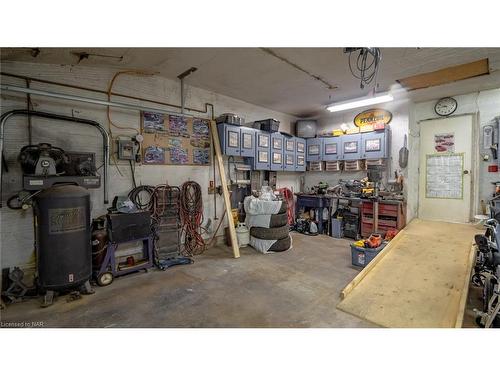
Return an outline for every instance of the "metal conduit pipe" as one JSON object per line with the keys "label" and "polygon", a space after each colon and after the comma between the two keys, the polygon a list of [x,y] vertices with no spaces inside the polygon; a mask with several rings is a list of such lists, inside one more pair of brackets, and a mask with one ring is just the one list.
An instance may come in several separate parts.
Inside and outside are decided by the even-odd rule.
{"label": "metal conduit pipe", "polygon": [[[59,82],[32,77],[4,72],[0,72],[0,75],[13,78],[20,79],[27,81],[37,82],[52,85],[70,88],[87,91],[108,95],[107,91],[103,90],[97,89],[76,85]],[[180,109],[183,107],[180,105],[144,98],[114,92],[110,92],[111,96],[115,96],[120,97],[147,102],[170,107]],[[212,115],[214,111],[213,104],[209,103],[205,103],[205,109],[203,110],[198,109],[189,107],[184,107],[184,110],[191,112],[195,112],[204,114],[208,114],[209,110],[208,109],[210,106]]]}
{"label": "metal conduit pipe", "polygon": [[[7,121],[14,116],[28,116],[45,118],[83,124],[89,125],[97,128],[100,132],[102,136],[103,148],[103,160],[104,158],[103,171],[104,176],[103,178],[104,204],[108,204],[108,186],[107,182],[108,178],[109,150],[110,141],[108,132],[96,121],[45,112],[24,110],[13,110],[3,114],[0,118],[0,155],[3,155],[4,135],[4,128]],[[2,203],[1,199],[2,195],[3,177],[3,158],[0,158],[0,207],[2,207]]]}
{"label": "metal conduit pipe", "polygon": [[[124,103],[117,102],[113,102],[85,97],[40,90],[33,89],[29,89],[17,86],[2,84],[0,87],[1,90],[6,91],[18,92],[57,98],[60,99],[76,101],[99,105],[129,109],[143,111],[148,111],[160,113],[171,114],[179,114],[171,111],[166,111],[161,109],[141,106]],[[193,117],[195,116],[189,115],[183,115],[186,117]]]}

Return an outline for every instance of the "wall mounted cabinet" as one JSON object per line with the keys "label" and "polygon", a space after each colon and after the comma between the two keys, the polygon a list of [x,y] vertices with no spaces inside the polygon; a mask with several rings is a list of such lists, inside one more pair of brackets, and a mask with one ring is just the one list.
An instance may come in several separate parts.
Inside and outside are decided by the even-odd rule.
{"label": "wall mounted cabinet", "polygon": [[217,124],[222,154],[229,156],[240,156],[245,158],[245,162],[250,165],[256,170],[289,171],[305,171],[306,167],[306,140],[301,138],[286,136],[278,132],[272,133],[242,126],[236,126],[228,124]]}
{"label": "wall mounted cabinet", "polygon": [[295,138],[295,171],[302,172],[306,170],[306,162],[305,157],[306,143],[305,139],[301,138]]}
{"label": "wall mounted cabinet", "polygon": [[377,131],[366,133],[361,133],[361,159],[374,159],[385,158],[389,157],[389,142],[390,134],[388,128],[381,131]]}
{"label": "wall mounted cabinet", "polygon": [[241,137],[240,136],[241,146],[241,154],[239,154],[243,157],[254,157],[255,155],[255,134],[256,130],[252,128],[242,127],[240,127]]}
{"label": "wall mounted cabinet", "polygon": [[267,132],[256,130],[255,133],[256,151],[254,159],[254,169],[259,170],[270,170],[271,162],[271,157],[270,153],[271,147],[271,134]]}
{"label": "wall mounted cabinet", "polygon": [[295,137],[288,137],[284,136],[284,160],[283,169],[286,171],[295,171],[296,167],[295,165],[296,161],[296,141]]}
{"label": "wall mounted cabinet", "polygon": [[330,138],[323,138],[323,150],[322,161],[336,161],[342,159],[341,146],[341,137],[332,137]]}
{"label": "wall mounted cabinet", "polygon": [[239,126],[230,125],[221,123],[217,125],[218,129],[218,133],[221,147],[221,150],[224,155],[233,156],[241,156],[241,130]]}
{"label": "wall mounted cabinet", "polygon": [[349,135],[345,135],[340,137],[341,143],[342,153],[341,160],[354,160],[361,159],[361,134],[353,134]]}
{"label": "wall mounted cabinet", "polygon": [[309,138],[306,142],[307,149],[306,150],[306,161],[319,161],[322,159],[323,149],[323,138]]}
{"label": "wall mounted cabinet", "polygon": [[274,131],[271,135],[271,170],[276,171],[280,171],[284,169],[284,138],[282,134]]}

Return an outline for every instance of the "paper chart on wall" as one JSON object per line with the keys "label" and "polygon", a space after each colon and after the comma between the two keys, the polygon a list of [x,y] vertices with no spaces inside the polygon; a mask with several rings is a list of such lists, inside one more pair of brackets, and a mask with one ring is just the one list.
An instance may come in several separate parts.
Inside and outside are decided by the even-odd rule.
{"label": "paper chart on wall", "polygon": [[459,199],[463,199],[463,154],[428,154],[426,160],[426,198]]}
{"label": "paper chart on wall", "polygon": [[144,138],[142,146],[144,164],[197,165],[210,165],[211,159],[211,152],[210,121],[206,119],[193,118],[177,115],[169,115],[146,111],[142,113],[142,134]]}

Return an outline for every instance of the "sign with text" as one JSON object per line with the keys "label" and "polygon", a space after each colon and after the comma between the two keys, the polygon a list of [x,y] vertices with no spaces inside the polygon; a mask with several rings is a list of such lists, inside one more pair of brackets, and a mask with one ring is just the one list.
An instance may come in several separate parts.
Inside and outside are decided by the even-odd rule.
{"label": "sign with text", "polygon": [[357,115],[354,119],[354,124],[358,127],[368,126],[371,125],[376,128],[380,128],[380,126],[383,126],[382,129],[391,122],[392,118],[392,113],[386,110],[382,109],[371,109],[362,112]]}

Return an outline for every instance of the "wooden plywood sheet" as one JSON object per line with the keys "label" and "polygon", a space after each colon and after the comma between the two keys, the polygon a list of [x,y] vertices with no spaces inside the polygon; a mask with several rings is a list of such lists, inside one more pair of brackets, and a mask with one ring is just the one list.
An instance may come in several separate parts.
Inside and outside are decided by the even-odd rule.
{"label": "wooden plywood sheet", "polygon": [[469,63],[458,65],[442,69],[432,72],[421,74],[397,80],[400,84],[409,90],[412,90],[441,85],[447,83],[483,75],[489,74],[489,63],[488,58]]}
{"label": "wooden plywood sheet", "polygon": [[427,221],[415,219],[405,229],[395,245],[344,299],[336,308],[352,314],[384,327],[455,327],[463,311],[464,293],[467,293],[467,286],[473,259],[471,246],[474,234],[481,232],[472,225]]}

